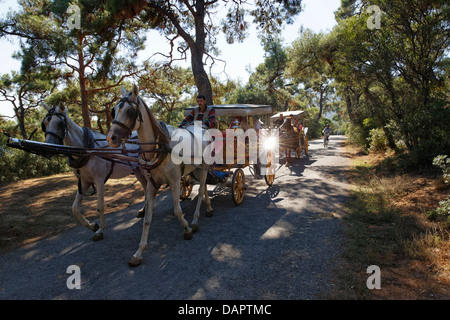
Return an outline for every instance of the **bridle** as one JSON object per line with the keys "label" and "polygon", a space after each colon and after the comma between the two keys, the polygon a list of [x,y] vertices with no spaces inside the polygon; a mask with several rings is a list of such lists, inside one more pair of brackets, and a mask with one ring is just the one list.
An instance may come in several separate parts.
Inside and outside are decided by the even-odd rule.
{"label": "bridle", "polygon": [[[139,158],[139,164],[149,171],[158,167],[170,152],[164,139],[158,140],[164,136],[159,136],[156,142],[137,142],[141,147],[140,151],[141,155]],[[127,142],[136,124],[136,121],[143,122],[142,114],[139,109],[139,103],[142,103],[146,110],[149,112],[149,108],[142,99],[138,96],[134,102],[130,100],[131,93],[126,97],[122,98],[117,106],[119,111],[119,113],[125,104],[128,103],[133,107],[126,110],[127,117],[133,121],[130,127],[115,119],[116,117],[115,111],[116,107],[112,110],[112,118],[114,119],[111,124],[116,124],[128,132],[127,138],[123,139],[123,143]],[[152,145],[158,148],[146,151],[142,149],[142,145]],[[145,154],[147,153],[153,153],[154,155],[150,160],[146,159]],[[157,190],[159,188],[150,175],[150,180]]]}
{"label": "bridle", "polygon": [[142,121],[142,116],[139,110],[138,104],[141,98],[137,97],[136,101],[133,101],[128,98],[130,97],[123,97],[120,101],[118,105],[118,109],[120,113],[125,103],[131,104],[132,108],[127,111],[128,115],[132,120],[132,125],[129,127],[122,122],[119,121],[115,119],[116,116],[115,112],[115,108],[112,109],[111,115],[113,119],[112,124],[116,124],[127,131],[127,139],[130,137],[138,119],[141,123]]}
{"label": "bridle", "polygon": [[[60,112],[56,112],[56,107],[54,107],[49,110],[47,114],[42,121],[41,124],[42,131],[43,131],[46,137],[48,133],[49,134],[55,137],[61,141],[61,144],[63,144],[63,141],[66,136],[68,132],[67,118],[66,118],[65,114]],[[51,120],[52,116],[56,116],[60,121],[59,126],[61,127],[60,128],[63,132],[62,136],[56,132],[48,130],[45,124],[45,119],[49,123]]]}

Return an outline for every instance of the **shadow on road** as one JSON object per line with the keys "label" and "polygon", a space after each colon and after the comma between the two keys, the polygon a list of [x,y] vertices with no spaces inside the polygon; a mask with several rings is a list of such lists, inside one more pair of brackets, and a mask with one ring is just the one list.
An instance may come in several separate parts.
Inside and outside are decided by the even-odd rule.
{"label": "shadow on road", "polygon": [[[274,186],[268,188],[264,181],[247,177],[249,188],[241,206],[234,206],[229,188],[217,189],[209,185],[214,214],[212,218],[205,217],[205,209],[202,205],[199,230],[190,241],[183,240],[183,231],[179,222],[173,213],[173,203],[171,193],[166,191],[158,195],[143,264],[136,268],[128,268],[127,261],[137,249],[142,231],[142,221],[134,217],[141,203],[108,215],[108,229],[103,241],[91,242],[92,233],[84,228],[78,227],[57,236],[0,256],[0,299],[226,299],[312,299],[328,289],[330,275],[341,246],[342,226],[332,213],[338,214],[346,195],[344,186],[345,166],[330,158],[339,158],[339,150],[318,150],[313,141],[310,155],[306,158],[295,160],[290,167],[283,166],[278,170]],[[81,290],[69,290],[65,284],[69,276],[66,271],[69,265],[78,265],[81,271]],[[196,187],[192,199],[181,203],[186,218],[190,223],[196,204]]]}

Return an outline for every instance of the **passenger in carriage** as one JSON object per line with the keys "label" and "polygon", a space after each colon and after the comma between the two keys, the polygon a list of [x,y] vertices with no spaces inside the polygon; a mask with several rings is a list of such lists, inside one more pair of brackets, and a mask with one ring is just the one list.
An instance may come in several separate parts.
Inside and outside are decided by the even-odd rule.
{"label": "passenger in carriage", "polygon": [[249,126],[247,121],[247,117],[240,116],[236,116],[234,120],[231,123],[229,127],[229,129],[232,129],[241,128],[245,131],[248,130]]}
{"label": "passenger in carriage", "polygon": [[275,120],[274,125],[276,126],[274,127],[279,127],[283,124],[285,120],[283,114],[280,114],[279,119]]}
{"label": "passenger in carriage", "polygon": [[263,123],[264,124],[257,116],[253,116],[253,129],[255,129],[258,136],[259,134],[259,132],[262,127]]}
{"label": "passenger in carriage", "polygon": [[216,127],[215,112],[214,108],[207,106],[206,101],[206,97],[203,95],[198,95],[196,100],[198,105],[198,108],[193,109],[189,115],[185,117],[185,119],[180,123],[179,128],[184,127],[195,120],[202,121],[202,125],[208,129]]}

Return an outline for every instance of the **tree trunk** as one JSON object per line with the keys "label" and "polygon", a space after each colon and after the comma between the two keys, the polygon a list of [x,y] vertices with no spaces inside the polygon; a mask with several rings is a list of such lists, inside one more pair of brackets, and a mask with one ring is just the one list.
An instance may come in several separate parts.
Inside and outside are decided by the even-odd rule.
{"label": "tree trunk", "polygon": [[326,87],[324,88],[323,89],[321,84],[320,90],[319,107],[319,113],[317,119],[317,121],[318,123],[322,115],[323,109],[323,103],[325,99],[326,94],[328,89],[328,86],[324,86]]}
{"label": "tree trunk", "polygon": [[85,71],[86,67],[84,63],[83,44],[83,35],[80,34],[78,41],[78,62],[79,66],[78,70],[79,78],[80,91],[81,101],[81,107],[83,122],[83,127],[91,128],[91,123],[89,113],[88,94],[87,85],[87,80],[85,75]]}
{"label": "tree trunk", "polygon": [[198,89],[198,94],[202,94],[206,96],[206,101],[208,105],[213,104],[212,87],[207,74],[204,68],[203,59],[203,55],[205,50],[206,36],[204,18],[205,20],[205,5],[204,0],[198,0],[195,5],[197,13],[195,17],[195,41],[186,41],[189,45],[191,54],[191,64],[195,82]]}
{"label": "tree trunk", "polygon": [[16,119],[17,117],[20,133],[23,139],[28,139],[28,138],[25,127],[25,112],[23,107],[20,101],[20,107],[16,109]]}
{"label": "tree trunk", "polygon": [[212,87],[207,74],[204,68],[203,61],[203,51],[199,52],[198,48],[191,48],[191,61],[194,78],[196,85],[198,89],[198,94],[202,94],[205,95],[206,99],[208,105],[214,104],[212,94]]}

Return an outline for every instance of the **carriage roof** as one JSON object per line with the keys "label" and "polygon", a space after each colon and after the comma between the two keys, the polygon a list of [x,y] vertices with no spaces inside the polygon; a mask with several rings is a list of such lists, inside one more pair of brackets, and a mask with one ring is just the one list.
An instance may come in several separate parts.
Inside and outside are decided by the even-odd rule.
{"label": "carriage roof", "polygon": [[305,111],[297,110],[295,111],[286,111],[278,113],[272,116],[271,115],[271,119],[275,119],[279,118],[280,114],[283,114],[284,118],[285,117],[292,115],[295,118],[304,118],[306,115]]}
{"label": "carriage roof", "polygon": [[[242,104],[224,104],[222,105],[214,105],[208,106],[214,108],[216,116],[252,116],[257,115],[272,114],[272,107],[269,105]],[[184,109],[184,115],[187,116],[192,110],[197,107],[190,107]]]}

